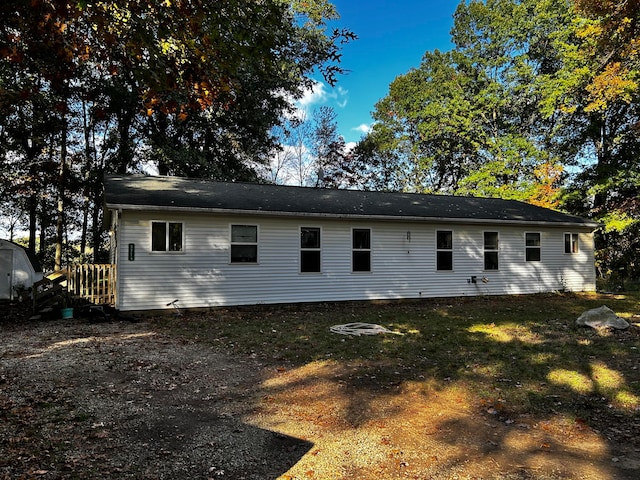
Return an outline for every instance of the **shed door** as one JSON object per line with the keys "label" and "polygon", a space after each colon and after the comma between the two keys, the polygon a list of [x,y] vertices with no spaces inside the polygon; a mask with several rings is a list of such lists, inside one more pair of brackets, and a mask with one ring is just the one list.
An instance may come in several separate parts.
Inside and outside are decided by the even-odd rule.
{"label": "shed door", "polygon": [[0,249],[0,299],[10,299],[12,274],[13,268],[13,251],[8,249]]}

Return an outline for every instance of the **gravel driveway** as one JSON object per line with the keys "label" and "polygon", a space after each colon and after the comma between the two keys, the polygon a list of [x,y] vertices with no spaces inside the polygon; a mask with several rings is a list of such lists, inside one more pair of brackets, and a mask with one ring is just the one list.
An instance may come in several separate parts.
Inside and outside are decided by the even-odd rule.
{"label": "gravel driveway", "polygon": [[77,320],[57,321],[22,327],[3,327],[0,354],[0,445],[5,452],[0,456],[0,478],[161,478],[172,479],[213,478],[258,479],[277,478],[297,462],[312,446],[307,442],[249,425],[243,421],[250,411],[263,372],[261,366],[249,359],[230,361],[228,356],[198,344],[180,343],[154,333],[148,324],[131,322],[90,324]]}

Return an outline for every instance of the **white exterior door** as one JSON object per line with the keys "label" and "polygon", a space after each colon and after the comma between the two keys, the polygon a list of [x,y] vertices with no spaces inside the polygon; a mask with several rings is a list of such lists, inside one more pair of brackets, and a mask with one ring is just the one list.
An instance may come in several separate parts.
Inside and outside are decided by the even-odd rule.
{"label": "white exterior door", "polygon": [[0,249],[0,299],[11,299],[11,289],[13,265],[13,251],[8,249]]}

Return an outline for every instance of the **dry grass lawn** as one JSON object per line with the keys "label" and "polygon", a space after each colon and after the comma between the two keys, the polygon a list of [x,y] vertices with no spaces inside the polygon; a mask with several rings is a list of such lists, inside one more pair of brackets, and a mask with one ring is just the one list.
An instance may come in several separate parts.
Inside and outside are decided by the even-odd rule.
{"label": "dry grass lawn", "polygon": [[[272,367],[274,374],[261,383],[261,399],[248,419],[252,424],[312,442],[315,447],[282,478],[623,478],[640,477],[640,358],[639,295],[563,295],[430,300],[418,303],[379,305],[324,305],[238,309],[214,312],[180,321],[160,322],[165,331],[221,346],[230,351],[255,358]],[[628,331],[596,331],[575,326],[575,318],[586,309],[606,304],[633,324]],[[348,337],[327,333],[332,325],[353,322],[371,322],[398,333],[368,337]]]}

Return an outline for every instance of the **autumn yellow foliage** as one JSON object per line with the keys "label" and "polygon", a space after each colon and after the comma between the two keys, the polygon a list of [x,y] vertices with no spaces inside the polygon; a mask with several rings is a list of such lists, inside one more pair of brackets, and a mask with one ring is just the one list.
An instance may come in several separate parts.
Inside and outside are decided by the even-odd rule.
{"label": "autumn yellow foliage", "polygon": [[640,60],[638,56],[640,41],[640,35],[636,26],[636,20],[640,14],[640,2],[636,1],[623,2],[612,0],[574,0],[579,13],[594,21],[585,24],[578,34],[580,38],[596,46],[594,51],[590,52],[597,64],[595,74],[586,88],[589,102],[585,110],[589,112],[603,111],[614,102],[630,103],[638,90],[637,78],[640,73]]}
{"label": "autumn yellow foliage", "polygon": [[637,90],[639,84],[630,78],[631,72],[627,67],[622,66],[620,62],[614,62],[605,66],[604,70],[595,76],[590,84],[586,88],[589,93],[589,103],[585,108],[586,111],[600,111],[606,109],[607,105],[614,101],[623,101],[627,103],[631,101],[633,92]]}
{"label": "autumn yellow foliage", "polygon": [[560,190],[559,186],[562,178],[563,169],[562,166],[548,162],[546,162],[534,168],[534,174],[537,180],[531,195],[527,200],[528,203],[547,208],[557,208],[559,204],[559,195]]}

